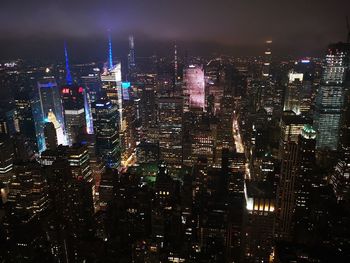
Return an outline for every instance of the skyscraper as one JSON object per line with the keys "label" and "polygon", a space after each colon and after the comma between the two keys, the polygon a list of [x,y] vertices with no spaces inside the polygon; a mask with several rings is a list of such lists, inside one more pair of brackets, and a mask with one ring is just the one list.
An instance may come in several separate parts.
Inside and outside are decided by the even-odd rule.
{"label": "skyscraper", "polygon": [[129,45],[128,62],[128,67],[129,73],[134,69],[136,65],[135,60],[135,53],[134,42],[134,38],[131,34],[131,36],[129,36]]}
{"label": "skyscraper", "polygon": [[57,136],[55,127],[53,123],[51,122],[46,122],[44,128],[44,133],[45,139],[46,149],[50,149],[52,150],[56,149],[57,145]]}
{"label": "skyscraper", "polygon": [[15,96],[16,115],[15,126],[19,128],[18,129],[17,131],[24,135],[29,139],[33,141],[36,145],[36,141],[35,124],[34,117],[32,112],[32,108],[30,96],[27,92],[23,91],[19,91]]}
{"label": "skyscraper", "polygon": [[67,157],[69,164],[71,168],[72,174],[75,179],[82,180],[86,182],[92,182],[92,171],[90,167],[90,162],[88,149],[85,145],[81,145],[77,144],[67,149]]}
{"label": "skyscraper", "polygon": [[317,93],[315,107],[314,125],[318,134],[316,147],[320,150],[338,150],[340,125],[343,108],[345,92],[344,87],[346,75],[349,67],[350,48],[350,44],[346,43],[339,43],[330,45],[327,52],[324,64],[321,84]]}
{"label": "skyscraper", "polygon": [[[62,103],[59,90],[56,82],[53,77],[46,77],[38,82],[38,89],[40,104],[41,114],[44,119],[41,122],[43,123],[47,121],[53,122],[55,126],[57,134],[58,144],[66,145],[66,139],[64,129],[64,121]],[[39,131],[44,129],[42,128],[37,130]]]}
{"label": "skyscraper", "polygon": [[19,162],[14,165],[14,173],[11,182],[9,186],[10,192],[8,202],[13,203],[16,215],[21,215],[21,219],[25,222],[31,220],[35,216],[40,213],[41,213],[47,209],[49,204],[48,195],[48,188],[46,179],[45,179],[39,164],[34,162]]}
{"label": "skyscraper", "polygon": [[299,150],[298,145],[298,139],[305,124],[308,124],[309,120],[299,115],[297,117],[294,113],[291,115],[284,115],[281,120],[281,128],[280,151],[281,164],[280,179],[277,192],[277,216],[276,220],[277,226],[276,232],[278,237],[282,239],[289,239],[293,225],[293,218],[295,206],[295,182],[297,177],[298,171]]}
{"label": "skyscraper", "polygon": [[94,130],[96,138],[96,147],[97,155],[102,158],[108,167],[114,168],[119,166],[120,162],[119,136],[118,115],[118,111],[117,106],[112,104],[110,100],[104,99],[100,99],[93,104],[92,112],[94,123]]}
{"label": "skyscraper", "polygon": [[181,165],[182,161],[182,112],[183,102],[182,98],[176,97],[161,97],[158,102],[159,114],[158,118],[159,120],[159,141],[160,153],[161,159],[165,161],[168,165]]}
{"label": "skyscraper", "polygon": [[48,114],[48,116],[46,120],[45,118],[45,122],[50,122],[54,124],[54,127],[56,130],[57,144],[60,145],[66,145],[66,139],[62,126],[58,121],[53,111],[50,110]]}
{"label": "skyscraper", "polygon": [[305,215],[308,210],[310,206],[310,202],[311,188],[313,184],[315,184],[316,178],[314,178],[313,170],[315,166],[316,160],[316,155],[315,151],[316,145],[316,132],[311,125],[306,125],[304,126],[298,139],[299,151],[299,155],[298,160],[299,160],[297,177],[295,183],[295,193],[296,209],[296,213],[299,213],[298,216]]}
{"label": "skyscraper", "polygon": [[52,77],[46,77],[38,81],[38,89],[40,101],[41,109],[44,119],[48,118],[48,115],[50,111],[52,111],[56,117],[57,120],[61,126],[62,127],[64,127],[64,122],[62,104],[60,96],[60,93],[56,82],[54,78]]}
{"label": "skyscraper", "polygon": [[301,98],[303,75],[302,73],[291,72],[288,74],[289,80],[286,89],[284,105],[284,111],[293,111],[296,115],[300,114]]}
{"label": "skyscraper", "polygon": [[269,77],[270,75],[270,70],[271,60],[272,52],[271,50],[272,40],[267,40],[265,43],[266,47],[265,45],[264,59],[262,69],[262,77],[265,78]]}
{"label": "skyscraper", "polygon": [[266,182],[245,182],[244,191],[246,202],[244,229],[245,233],[243,242],[244,244],[244,262],[267,262],[272,251],[273,243],[273,237],[275,210],[275,197],[270,184]]}
{"label": "skyscraper", "polygon": [[14,156],[14,149],[13,144],[10,138],[6,135],[0,134],[0,181],[3,183],[7,185],[9,182],[12,172],[13,168]]}
{"label": "skyscraper", "polygon": [[122,127],[123,109],[123,101],[122,86],[121,67],[121,63],[118,63],[110,69],[105,69],[105,71],[101,74],[102,88],[103,91],[112,104],[117,106],[119,114],[118,119],[118,123],[119,127]]}
{"label": "skyscraper", "polygon": [[203,111],[205,108],[205,90],[204,71],[202,66],[194,65],[190,65],[184,69],[183,75],[184,88],[185,100],[185,104],[184,106],[185,110],[196,110]]}
{"label": "skyscraper", "polygon": [[77,136],[81,133],[86,133],[87,131],[86,117],[85,108],[85,93],[84,88],[80,86],[73,85],[71,86],[66,86],[61,89],[62,99],[63,106],[64,110],[65,123],[67,140],[68,144],[71,145],[77,142]]}

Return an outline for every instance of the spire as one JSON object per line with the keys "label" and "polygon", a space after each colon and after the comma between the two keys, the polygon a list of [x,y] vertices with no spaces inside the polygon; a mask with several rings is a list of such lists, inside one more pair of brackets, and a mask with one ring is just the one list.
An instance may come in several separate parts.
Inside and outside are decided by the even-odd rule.
{"label": "spire", "polygon": [[108,43],[109,53],[108,55],[109,69],[112,69],[113,67],[112,51],[112,46],[111,31],[112,30],[108,29]]}
{"label": "spire", "polygon": [[65,59],[66,75],[66,81],[68,85],[72,85],[73,82],[72,77],[70,72],[69,63],[67,48],[66,42],[64,42],[64,49]]}
{"label": "spire", "polygon": [[174,78],[175,78],[174,83],[176,86],[177,82],[177,73],[178,69],[177,56],[177,46],[175,43],[174,48]]}

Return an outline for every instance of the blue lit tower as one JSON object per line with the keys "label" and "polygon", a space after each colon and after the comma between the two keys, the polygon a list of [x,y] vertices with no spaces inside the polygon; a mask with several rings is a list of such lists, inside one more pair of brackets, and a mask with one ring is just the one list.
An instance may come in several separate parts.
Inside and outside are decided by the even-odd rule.
{"label": "blue lit tower", "polygon": [[65,42],[64,49],[65,56],[66,74],[66,84],[61,89],[61,95],[64,111],[66,132],[67,136],[67,141],[69,145],[73,145],[74,143],[78,142],[77,139],[80,134],[87,133],[91,133],[92,125],[90,108],[88,102],[87,93],[83,87],[75,84],[72,79],[69,66],[69,61],[66,43]]}
{"label": "blue lit tower", "polygon": [[64,50],[65,58],[66,74],[66,79],[67,85],[72,85],[73,81],[72,78],[70,71],[69,64],[68,54],[67,49],[66,42],[64,42]]}
{"label": "blue lit tower", "polygon": [[317,141],[316,148],[320,150],[338,150],[340,126],[344,102],[345,90],[345,80],[347,71],[349,67],[350,44],[346,43],[337,43],[329,46],[325,59],[323,73],[320,86],[316,98],[315,108],[314,125],[317,132]]}
{"label": "blue lit tower", "polygon": [[102,88],[108,99],[114,104],[118,106],[119,116],[119,127],[121,127],[122,117],[122,111],[123,107],[122,102],[122,84],[121,67],[121,63],[119,62],[115,65],[113,65],[112,52],[112,44],[110,31],[109,29],[108,40],[108,66],[101,75]]}
{"label": "blue lit tower", "polygon": [[111,33],[109,29],[108,32],[108,46],[109,54],[108,59],[109,65],[108,65],[110,70],[113,69],[113,61],[112,50],[112,46]]}

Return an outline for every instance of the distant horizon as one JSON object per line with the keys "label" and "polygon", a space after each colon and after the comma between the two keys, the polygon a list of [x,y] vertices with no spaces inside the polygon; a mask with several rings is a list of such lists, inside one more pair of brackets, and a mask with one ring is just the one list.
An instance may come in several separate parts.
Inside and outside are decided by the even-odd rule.
{"label": "distant horizon", "polygon": [[[2,49],[0,56],[0,61],[6,61],[20,59],[31,61],[51,61],[51,62],[63,60],[63,44],[66,40],[72,64],[73,63],[83,63],[95,61],[103,61],[107,54],[107,38],[100,37],[93,39],[52,39],[48,40],[34,39],[29,39],[22,42],[7,40],[1,44],[7,43]],[[182,57],[186,55],[191,56],[201,56],[210,57],[224,55],[222,56],[244,57],[263,56],[264,48],[264,42],[247,45],[230,45],[212,42],[164,40],[163,41],[138,37],[136,34],[135,41],[135,47],[136,57],[149,57],[154,55],[165,56],[172,56],[173,48],[173,44],[177,44],[179,56]],[[299,48],[282,45],[273,41],[272,52],[274,57],[322,57],[326,50],[328,45],[334,43],[343,42],[341,40],[323,44],[310,50],[306,48]],[[123,59],[127,56],[128,48],[127,36],[124,38],[113,38],[113,57]],[[23,46],[17,49],[16,45]]]}
{"label": "distant horizon", "polygon": [[167,52],[166,44],[177,42],[180,50],[185,50],[196,55],[207,55],[213,52],[238,55],[257,55],[262,53],[264,41],[271,38],[274,42],[273,54],[287,56],[311,56],[323,54],[328,44],[346,40],[347,33],[346,16],[350,16],[350,1],[346,0],[329,1],[307,0],[286,1],[282,4],[277,0],[254,1],[211,0],[171,1],[167,2],[156,0],[141,1],[103,0],[99,1],[83,0],[68,1],[70,0],[53,1],[34,0],[30,1],[12,1],[4,3],[0,10],[0,60],[22,58],[55,60],[62,55],[61,46],[65,40],[71,48],[72,59],[87,60],[103,57],[104,48],[106,44],[107,29],[111,29],[116,57],[124,55],[128,35],[135,35],[136,54],[151,54],[155,52],[162,54]]}

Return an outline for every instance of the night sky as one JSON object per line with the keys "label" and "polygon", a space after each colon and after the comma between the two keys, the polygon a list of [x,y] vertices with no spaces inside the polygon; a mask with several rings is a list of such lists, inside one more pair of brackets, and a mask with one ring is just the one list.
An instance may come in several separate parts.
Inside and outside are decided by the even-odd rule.
{"label": "night sky", "polygon": [[0,0],[0,59],[20,57],[41,58],[49,57],[54,58],[61,56],[62,40],[66,39],[77,59],[83,57],[90,58],[103,56],[104,42],[107,27],[112,30],[116,56],[121,55],[117,53],[126,47],[126,36],[131,33],[135,34],[137,52],[146,55],[153,52],[159,47],[168,48],[175,41],[181,44],[183,49],[207,52],[218,51],[231,53],[256,54],[265,39],[272,38],[277,52],[285,54],[313,55],[323,51],[329,42],[345,41],[346,35],[345,15],[350,15],[350,0],[295,0],[291,1],[277,0],[244,0],[240,1],[230,0],[130,0],[126,1],[84,0],[32,0],[28,1],[18,0]]}

